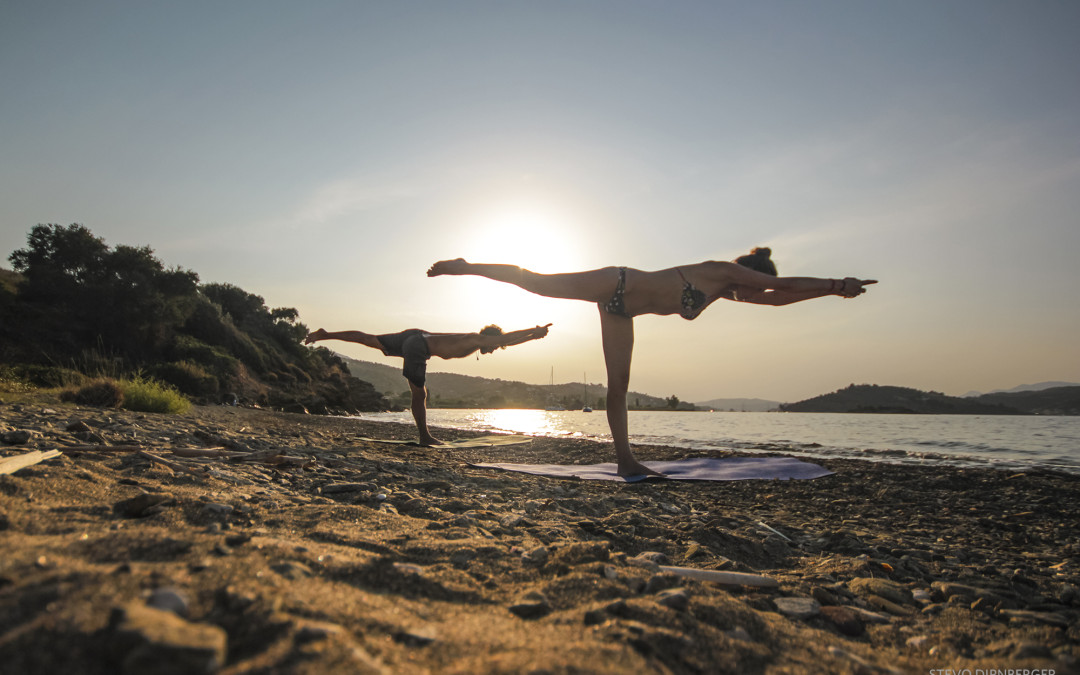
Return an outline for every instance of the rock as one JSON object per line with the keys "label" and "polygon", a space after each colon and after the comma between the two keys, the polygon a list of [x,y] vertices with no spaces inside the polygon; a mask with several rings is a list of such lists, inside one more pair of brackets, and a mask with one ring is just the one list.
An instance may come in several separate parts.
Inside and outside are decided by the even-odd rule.
{"label": "rock", "polygon": [[1064,615],[1052,612],[1048,612],[1025,610],[1018,610],[1006,609],[1001,611],[1001,614],[1009,618],[1010,622],[1021,623],[1041,623],[1067,629],[1071,624]]}
{"label": "rock", "polygon": [[22,430],[14,430],[10,431],[7,431],[0,434],[0,440],[9,445],[22,445],[28,443],[32,435],[30,431]]}
{"label": "rock", "polygon": [[532,619],[539,618],[548,614],[551,610],[548,600],[543,594],[533,591],[524,596],[523,598],[508,608],[510,612],[523,619]]}
{"label": "rock", "polygon": [[548,560],[549,552],[546,547],[538,547],[523,553],[521,557],[524,562],[536,565],[543,565]]}
{"label": "rock", "polygon": [[188,673],[215,673],[224,665],[226,658],[227,634],[220,627],[202,623],[190,623],[169,611],[134,604],[112,610],[109,624],[109,639],[111,651],[120,673],[138,675],[151,672],[157,675],[184,675]]}
{"label": "rock", "polygon": [[187,618],[189,610],[187,599],[179,591],[169,588],[160,588],[152,592],[147,600],[147,606],[157,609],[171,612],[183,618]]}
{"label": "rock", "polygon": [[140,518],[149,516],[159,512],[165,506],[175,501],[171,495],[164,493],[142,493],[131,498],[115,503],[113,507],[114,511],[125,518]]}
{"label": "rock", "polygon": [[305,620],[298,624],[294,636],[295,643],[302,643],[315,642],[328,639],[335,636],[341,636],[348,637],[348,631],[343,627],[337,624],[326,622]]}
{"label": "rock", "polygon": [[370,492],[374,492],[378,491],[378,487],[375,483],[365,482],[355,483],[357,482],[340,482],[338,483],[332,483],[324,485],[321,489],[324,494],[328,494],[350,492],[359,492],[363,491]]}
{"label": "rock", "polygon": [[889,616],[857,607],[852,606],[848,606],[847,609],[856,614],[857,617],[866,624],[875,624],[888,623],[892,620]]}
{"label": "rock", "polygon": [[233,506],[226,504],[211,502],[203,504],[203,510],[211,515],[220,516],[229,516],[236,510]]}
{"label": "rock", "polygon": [[820,604],[812,598],[802,597],[779,597],[773,599],[773,603],[779,612],[784,615],[796,620],[804,620],[810,618],[819,614],[821,610]]}
{"label": "rock", "polygon": [[915,609],[907,606],[898,604],[886,598],[875,595],[868,595],[864,598],[870,605],[896,616],[906,616],[915,613]]}
{"label": "rock", "polygon": [[908,646],[920,650],[925,648],[930,641],[930,637],[926,635],[918,635],[907,639],[904,643]]}
{"label": "rock", "polygon": [[827,589],[820,586],[814,586],[811,590],[812,597],[819,602],[819,604],[823,606],[838,605],[842,604],[841,600],[838,595]]}
{"label": "rock", "polygon": [[301,563],[294,561],[283,561],[270,566],[273,570],[285,578],[293,580],[313,576],[312,570],[307,566]]}
{"label": "rock", "polygon": [[685,589],[667,589],[657,594],[657,602],[662,605],[678,611],[685,611],[689,605],[689,595]]}
{"label": "rock", "polygon": [[853,611],[849,608],[842,606],[825,606],[820,609],[821,615],[825,617],[839,632],[850,637],[857,637],[862,635],[866,629],[863,620]]}
{"label": "rock", "polygon": [[415,627],[400,631],[393,636],[394,640],[405,645],[415,647],[423,647],[434,643],[437,639],[437,631],[433,628],[426,625],[421,627]]}
{"label": "rock", "polygon": [[914,599],[909,589],[898,583],[884,579],[872,578],[859,578],[851,580],[848,584],[849,588],[858,595],[865,597],[873,595],[887,600],[893,603],[901,605],[907,604],[914,605]]}

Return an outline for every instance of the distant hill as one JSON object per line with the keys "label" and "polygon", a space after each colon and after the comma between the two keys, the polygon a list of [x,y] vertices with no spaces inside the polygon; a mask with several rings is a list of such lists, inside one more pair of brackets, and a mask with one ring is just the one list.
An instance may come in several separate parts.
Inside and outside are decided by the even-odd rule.
{"label": "distant hill", "polygon": [[1001,405],[1015,408],[1031,414],[1052,415],[1080,415],[1080,385],[1071,385],[1035,390],[1025,390],[986,394],[978,397],[977,400],[984,403]]}
{"label": "distant hill", "polygon": [[[1041,391],[1046,389],[1064,387],[1080,386],[1080,383],[1071,382],[1049,381],[1033,384],[1025,384],[1005,390],[995,390],[987,393],[989,394],[1010,393],[1014,393],[1036,391]],[[966,398],[973,398],[983,396],[983,392],[971,391],[963,395]]]}
{"label": "distant hill", "polygon": [[720,398],[707,401],[697,402],[695,405],[700,408],[722,411],[731,411],[764,412],[777,410],[781,404],[777,401],[773,401],[753,398]]}
{"label": "distant hill", "polygon": [[1027,413],[1017,408],[1000,403],[949,396],[936,392],[927,392],[905,387],[869,385],[850,385],[850,387],[795,403],[781,405],[780,410],[784,412],[878,413],[951,414],[999,414],[1014,415]]}
{"label": "distant hill", "polygon": [[[586,389],[583,383],[565,383],[553,385],[540,385],[448,373],[428,371],[429,407],[458,408],[513,408],[536,409],[558,404],[569,411],[583,408]],[[409,387],[399,368],[338,355],[346,364],[352,376],[370,383],[389,400],[404,408],[409,402]],[[670,409],[670,399],[630,391],[628,398],[629,409]],[[588,404],[595,409],[604,409],[607,390],[605,386],[591,383],[587,387]],[[679,402],[679,410],[693,409],[693,403]]]}

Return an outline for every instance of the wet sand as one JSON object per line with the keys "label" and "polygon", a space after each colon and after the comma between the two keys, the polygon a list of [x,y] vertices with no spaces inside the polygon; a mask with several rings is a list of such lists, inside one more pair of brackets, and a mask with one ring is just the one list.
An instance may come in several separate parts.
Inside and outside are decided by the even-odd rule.
{"label": "wet sand", "polygon": [[[536,439],[527,444],[475,449],[422,448],[365,442],[360,437],[412,438],[411,426],[223,407],[198,407],[179,417],[63,406],[0,403],[0,460],[32,451],[61,449],[61,455],[0,478],[0,671],[16,673],[894,673],[927,673],[936,669],[1072,673],[1080,653],[1080,479],[1066,475],[819,460],[836,474],[811,481],[649,482],[632,484],[562,480],[469,467],[468,462],[585,463],[612,461],[610,447],[585,440]],[[773,588],[721,584],[673,575],[665,566],[759,574],[777,583]],[[703,453],[664,447],[638,447],[640,459],[674,459]],[[475,435],[442,430],[449,439]]]}

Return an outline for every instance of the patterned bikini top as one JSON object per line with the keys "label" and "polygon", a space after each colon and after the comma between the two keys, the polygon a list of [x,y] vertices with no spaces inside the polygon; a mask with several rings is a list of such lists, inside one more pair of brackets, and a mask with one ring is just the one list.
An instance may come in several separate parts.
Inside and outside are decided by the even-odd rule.
{"label": "patterned bikini top", "polygon": [[708,303],[706,294],[702,291],[694,287],[685,277],[680,269],[676,268],[677,271],[684,284],[681,295],[681,307],[680,316],[685,319],[692,320],[699,316]]}

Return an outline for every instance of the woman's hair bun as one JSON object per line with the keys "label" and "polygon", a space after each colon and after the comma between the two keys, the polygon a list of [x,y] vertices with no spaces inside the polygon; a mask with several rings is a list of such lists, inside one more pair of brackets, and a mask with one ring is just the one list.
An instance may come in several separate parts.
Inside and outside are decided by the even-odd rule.
{"label": "woman's hair bun", "polygon": [[751,254],[757,256],[768,259],[771,258],[771,249],[767,247],[756,247],[751,250]]}

